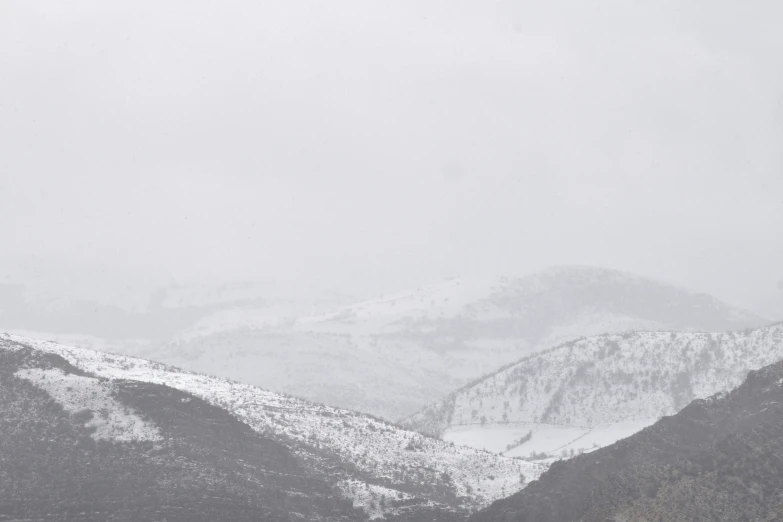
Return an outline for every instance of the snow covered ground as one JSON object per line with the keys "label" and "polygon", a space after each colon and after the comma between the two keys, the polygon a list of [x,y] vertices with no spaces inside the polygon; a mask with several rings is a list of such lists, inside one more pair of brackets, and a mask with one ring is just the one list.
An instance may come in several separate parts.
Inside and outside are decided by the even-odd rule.
{"label": "snow covered ground", "polygon": [[[609,445],[638,431],[654,423],[658,418],[623,421],[611,424],[592,427],[585,427],[523,422],[517,423],[457,426],[451,427],[443,434],[443,439],[456,444],[474,447],[508,456],[528,458],[545,454],[549,457],[563,457],[571,454],[571,450],[578,453]],[[514,444],[522,439],[528,439],[520,444]]]}
{"label": "snow covered ground", "polygon": [[30,368],[17,371],[16,376],[27,380],[46,391],[67,411],[72,414],[87,412],[90,417],[84,425],[95,429],[91,436],[97,440],[134,441],[155,441],[161,439],[158,428],[138,415],[130,408],[123,405],[112,396],[112,383],[94,378],[65,373],[57,368],[46,369]]}

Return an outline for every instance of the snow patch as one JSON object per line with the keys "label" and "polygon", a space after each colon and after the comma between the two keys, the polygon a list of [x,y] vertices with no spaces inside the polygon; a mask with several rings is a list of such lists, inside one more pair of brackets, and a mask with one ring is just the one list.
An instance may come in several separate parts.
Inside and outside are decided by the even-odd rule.
{"label": "snow patch", "polygon": [[361,510],[365,512],[371,520],[383,518],[387,515],[394,514],[401,510],[394,505],[400,501],[404,501],[414,499],[411,495],[400,491],[385,487],[371,484],[356,480],[345,480],[336,484],[337,488],[344,497],[353,501],[353,507]]}
{"label": "snow patch", "polygon": [[30,382],[49,393],[65,410],[72,414],[88,410],[92,413],[92,417],[84,426],[96,428],[91,437],[96,440],[112,440],[121,442],[138,441],[156,441],[162,438],[157,427],[138,416],[132,409],[125,406],[113,397],[113,384],[98,379],[72,374],[67,374],[58,368],[48,369],[31,368],[18,370],[15,375]]}

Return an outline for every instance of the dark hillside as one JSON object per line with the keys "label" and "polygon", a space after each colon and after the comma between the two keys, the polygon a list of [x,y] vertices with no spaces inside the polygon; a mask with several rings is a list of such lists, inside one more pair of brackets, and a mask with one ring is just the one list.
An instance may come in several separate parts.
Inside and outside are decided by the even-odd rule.
{"label": "dark hillside", "polygon": [[0,350],[0,520],[156,521],[187,522],[226,520],[236,521],[349,520],[357,519],[349,501],[339,500],[319,477],[310,476],[283,445],[258,434],[226,412],[188,394],[166,386],[128,381],[114,381],[114,398],[157,427],[161,435],[159,440],[130,441],[96,440],[94,427],[85,426],[98,413],[86,410],[75,413],[66,411],[49,393],[25,379],[14,375],[19,369],[58,369],[70,375],[86,375],[58,356],[23,348],[14,351]]}

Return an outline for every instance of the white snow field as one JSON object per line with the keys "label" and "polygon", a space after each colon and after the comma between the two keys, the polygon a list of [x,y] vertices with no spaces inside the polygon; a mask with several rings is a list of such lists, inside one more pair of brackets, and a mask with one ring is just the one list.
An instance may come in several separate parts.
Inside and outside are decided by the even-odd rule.
{"label": "white snow field", "polygon": [[[588,451],[611,444],[655,423],[659,418],[625,421],[592,427],[583,427],[536,423],[518,423],[458,426],[447,429],[442,436],[444,440],[457,444],[479,448],[508,456],[528,458],[532,456],[543,454],[556,457],[570,456],[571,449],[576,453]],[[514,444],[522,438],[526,438],[529,433],[530,439],[520,444]]]}

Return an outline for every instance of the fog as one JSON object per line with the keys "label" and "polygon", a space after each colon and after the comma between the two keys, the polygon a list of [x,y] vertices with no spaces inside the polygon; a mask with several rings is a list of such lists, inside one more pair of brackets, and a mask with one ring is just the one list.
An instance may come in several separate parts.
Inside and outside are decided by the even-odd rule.
{"label": "fog", "polygon": [[544,2],[458,0],[317,2],[313,0],[128,2],[3,0],[0,13],[0,283],[23,284],[66,296],[96,296],[123,304],[164,285],[272,281],[368,296],[455,275],[522,274],[554,264],[587,264],[628,270],[704,291],[773,319],[783,319],[783,73],[783,34],[779,30],[783,4],[774,1]]}

